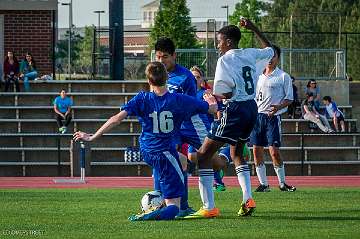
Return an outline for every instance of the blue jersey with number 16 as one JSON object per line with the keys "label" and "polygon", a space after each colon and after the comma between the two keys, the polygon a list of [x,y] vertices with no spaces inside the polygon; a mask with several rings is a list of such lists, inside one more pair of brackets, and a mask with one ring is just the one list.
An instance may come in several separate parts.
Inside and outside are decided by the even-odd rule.
{"label": "blue jersey with number 16", "polygon": [[141,149],[149,153],[156,152],[162,152],[168,150],[173,150],[175,146],[172,138],[177,134],[180,129],[182,122],[189,119],[192,115],[200,113],[207,113],[209,107],[207,103],[195,99],[186,95],[168,92],[162,96],[159,96],[152,92],[140,92],[125,105],[120,109],[126,111],[129,116],[137,116],[142,127],[142,132],[139,140]]}

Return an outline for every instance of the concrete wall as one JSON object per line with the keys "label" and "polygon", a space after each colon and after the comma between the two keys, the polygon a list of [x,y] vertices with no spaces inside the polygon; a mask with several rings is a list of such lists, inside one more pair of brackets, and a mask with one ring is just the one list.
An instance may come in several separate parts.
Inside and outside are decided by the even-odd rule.
{"label": "concrete wall", "polygon": [[[316,80],[317,84],[320,88],[320,94],[321,98],[327,95],[331,96],[334,101],[339,105],[348,105],[350,104],[349,99],[349,81],[347,80]],[[298,80],[294,82],[298,88],[298,92],[300,100],[305,98],[305,92],[306,86],[308,81],[304,80]]]}

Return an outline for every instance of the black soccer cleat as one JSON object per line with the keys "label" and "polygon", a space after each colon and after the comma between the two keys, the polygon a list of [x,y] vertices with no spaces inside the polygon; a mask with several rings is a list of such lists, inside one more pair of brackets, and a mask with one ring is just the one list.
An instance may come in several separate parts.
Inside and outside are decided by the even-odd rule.
{"label": "black soccer cleat", "polygon": [[270,188],[269,185],[264,185],[260,184],[256,189],[255,192],[270,192]]}
{"label": "black soccer cleat", "polygon": [[288,185],[284,183],[284,186],[283,187],[279,187],[280,191],[292,192],[296,191],[296,187],[289,185]]}

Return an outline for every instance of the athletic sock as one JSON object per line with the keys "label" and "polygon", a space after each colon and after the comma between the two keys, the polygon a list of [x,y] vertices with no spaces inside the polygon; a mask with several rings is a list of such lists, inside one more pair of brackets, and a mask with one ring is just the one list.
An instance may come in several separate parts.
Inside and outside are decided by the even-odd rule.
{"label": "athletic sock", "polygon": [[256,166],[256,171],[258,179],[261,185],[269,186],[268,185],[268,183],[266,173],[266,167],[264,163],[259,164],[261,165]]}
{"label": "athletic sock", "polygon": [[181,196],[180,206],[180,210],[185,210],[189,208],[188,199],[188,176],[187,171],[183,171],[184,183],[184,192],[182,198]]}
{"label": "athletic sock", "polygon": [[214,173],[213,169],[199,169],[199,188],[200,194],[203,204],[203,208],[209,210],[214,208],[215,206],[214,197],[214,193],[212,188],[212,184],[214,179]]}
{"label": "athletic sock", "polygon": [[243,203],[244,203],[250,198],[252,198],[251,189],[250,170],[248,164],[243,164],[245,165],[241,165],[235,168],[239,183],[243,193]]}
{"label": "athletic sock", "polygon": [[277,175],[280,187],[283,187],[285,183],[285,173],[284,164],[283,164],[279,166],[275,166],[274,164],[274,169]]}
{"label": "athletic sock", "polygon": [[216,184],[219,184],[224,185],[224,183],[222,179],[221,172],[221,170],[218,170],[214,171],[214,180]]}
{"label": "athletic sock", "polygon": [[155,191],[159,191],[159,192],[161,191],[159,177],[158,173],[154,168],[153,171],[153,176],[152,174],[154,183],[154,189]]}
{"label": "athletic sock", "polygon": [[170,205],[165,207],[161,209],[160,208],[160,213],[159,218],[155,219],[158,220],[170,220],[174,219],[179,212],[179,208],[175,205]]}

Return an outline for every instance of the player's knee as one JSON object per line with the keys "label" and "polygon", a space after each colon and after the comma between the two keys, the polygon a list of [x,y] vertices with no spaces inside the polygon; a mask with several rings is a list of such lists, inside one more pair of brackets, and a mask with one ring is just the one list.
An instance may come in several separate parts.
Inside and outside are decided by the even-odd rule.
{"label": "player's knee", "polygon": [[213,169],[216,170],[220,170],[224,168],[225,168],[226,164],[226,158],[222,156],[216,155],[214,155],[213,160]]}
{"label": "player's knee", "polygon": [[183,154],[179,152],[178,155],[179,153],[179,160],[183,170],[185,170],[183,171],[187,170],[187,157]]}
{"label": "player's knee", "polygon": [[197,157],[197,153],[189,153],[188,156],[188,158],[191,162],[196,163],[197,163],[198,159]]}

